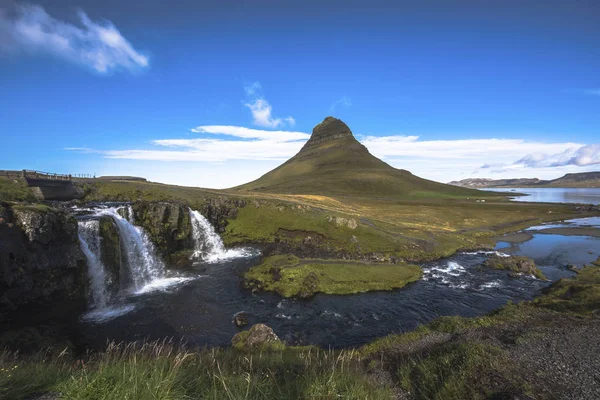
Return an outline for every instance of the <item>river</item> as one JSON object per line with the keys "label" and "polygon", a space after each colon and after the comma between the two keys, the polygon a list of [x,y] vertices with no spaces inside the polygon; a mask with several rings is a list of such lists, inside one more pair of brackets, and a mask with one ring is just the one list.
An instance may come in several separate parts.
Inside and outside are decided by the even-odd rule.
{"label": "river", "polygon": [[[248,313],[250,324],[261,322],[271,326],[279,336],[290,344],[301,345],[312,344],[327,347],[345,347],[362,345],[378,337],[411,330],[440,316],[448,315],[475,316],[485,314],[511,301],[530,300],[551,283],[530,277],[510,278],[505,271],[482,269],[481,265],[492,252],[459,253],[447,258],[422,264],[424,275],[422,279],[399,290],[340,296],[319,294],[308,300],[284,299],[273,293],[253,293],[240,287],[241,277],[246,270],[259,262],[261,253],[252,249],[224,249],[218,237],[204,221],[195,225],[208,231],[209,239],[197,246],[216,246],[205,259],[186,270],[173,272],[153,260],[152,249],[143,247],[146,240],[143,231],[131,224],[111,207],[95,211],[97,215],[111,215],[118,221],[121,231],[132,237],[125,242],[130,242],[142,263],[144,258],[153,264],[153,269],[134,289],[121,292],[111,300],[95,300],[103,305],[84,314],[78,327],[79,345],[100,348],[109,340],[126,341],[169,337],[193,345],[229,345],[232,336],[240,330],[231,322],[235,313],[242,311]],[[574,275],[566,264],[581,266],[600,257],[600,239],[586,236],[566,236],[536,233],[527,242],[514,244],[499,242],[495,250],[532,257],[551,281]],[[145,271],[142,264],[131,271]],[[90,224],[85,218],[79,224]],[[192,216],[203,218],[191,210]],[[98,292],[111,292],[105,288]]]}

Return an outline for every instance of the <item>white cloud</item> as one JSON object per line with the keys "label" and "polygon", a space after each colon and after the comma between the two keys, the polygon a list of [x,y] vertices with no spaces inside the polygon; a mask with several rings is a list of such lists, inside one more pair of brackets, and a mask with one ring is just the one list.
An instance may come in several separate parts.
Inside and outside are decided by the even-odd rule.
{"label": "white cloud", "polygon": [[245,139],[260,139],[282,141],[304,140],[308,140],[310,134],[301,132],[281,131],[268,131],[236,126],[224,126],[213,125],[209,126],[200,126],[191,129],[192,132],[197,133],[205,133],[217,135],[223,135],[232,136]]}
{"label": "white cloud", "polygon": [[270,104],[260,93],[262,86],[259,81],[256,81],[244,87],[246,95],[251,99],[243,105],[249,108],[252,114],[254,124],[262,127],[271,128],[277,128],[284,125],[294,126],[296,122],[294,118],[290,116],[283,118],[277,118],[272,116],[272,107]]}
{"label": "white cloud", "polygon": [[260,82],[258,81],[256,81],[244,86],[244,89],[247,95],[249,96],[253,96],[256,92],[261,90],[262,88],[262,86]]}
{"label": "white cloud", "polygon": [[348,107],[352,106],[352,102],[350,97],[346,96],[344,96],[339,99],[333,102],[331,106],[330,107],[330,111],[334,111],[339,107]]}
{"label": "white cloud", "polygon": [[[152,142],[159,149],[149,150],[134,149],[130,150],[113,150],[105,151],[104,154],[106,158],[165,161],[221,162],[235,160],[285,160],[298,152],[310,135],[302,132],[286,131],[267,131],[235,126],[201,126],[191,129],[191,132],[219,136],[228,136],[233,137],[228,139],[212,138],[184,139],[168,139],[156,140]],[[84,149],[87,153],[90,149]]]}
{"label": "white cloud", "polygon": [[[418,176],[443,182],[475,176],[494,178],[524,177],[555,178],[569,172],[581,172],[593,169],[594,165],[600,163],[600,144],[591,145],[569,142],[551,143],[518,139],[498,139],[422,140],[417,136],[396,135],[383,137],[365,136],[360,139],[371,153],[397,168],[407,169]],[[298,152],[310,135],[302,132],[280,130],[274,131],[232,126],[207,125],[194,128],[190,131],[205,136],[192,139],[162,139],[151,142],[152,149],[138,149],[101,151],[104,157],[123,162],[131,160],[141,164],[158,161],[168,161],[170,171],[179,169],[180,173],[189,171],[192,165],[201,165],[212,171],[219,171],[214,165],[219,162],[223,172],[221,178],[199,178],[193,183],[199,186],[224,188],[234,186],[257,178]],[[168,183],[184,184],[176,176],[170,177],[162,173],[159,179],[150,175],[146,177]],[[243,170],[245,174],[227,173],[235,165]],[[85,148],[80,150],[87,153],[95,150]]]}
{"label": "white cloud", "polygon": [[58,20],[51,16],[39,5],[16,5],[13,15],[9,15],[8,11],[0,9],[0,48],[9,53],[50,54],[68,61],[85,66],[101,73],[122,69],[130,71],[136,71],[149,66],[149,57],[135,50],[129,41],[123,37],[116,27],[109,21],[98,23],[93,21],[82,11],[77,12],[81,26]]}
{"label": "white cloud", "polygon": [[557,167],[570,165],[579,166],[583,166],[596,165],[600,164],[600,143],[596,143],[579,147],[580,148],[570,148],[562,152],[551,154],[540,152],[529,154],[515,162],[514,165],[523,165],[528,167],[537,168]]}

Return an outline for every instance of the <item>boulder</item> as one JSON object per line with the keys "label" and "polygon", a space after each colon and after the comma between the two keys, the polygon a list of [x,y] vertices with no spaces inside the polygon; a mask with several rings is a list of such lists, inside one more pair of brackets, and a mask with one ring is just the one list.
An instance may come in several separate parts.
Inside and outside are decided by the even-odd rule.
{"label": "boulder", "polygon": [[248,316],[246,312],[242,311],[237,313],[233,316],[233,323],[238,327],[242,327],[247,325],[248,323]]}
{"label": "boulder", "polygon": [[279,349],[284,345],[271,328],[266,325],[260,323],[252,326],[249,330],[240,332],[233,337],[231,342],[234,347],[241,350],[247,350],[264,348]]}

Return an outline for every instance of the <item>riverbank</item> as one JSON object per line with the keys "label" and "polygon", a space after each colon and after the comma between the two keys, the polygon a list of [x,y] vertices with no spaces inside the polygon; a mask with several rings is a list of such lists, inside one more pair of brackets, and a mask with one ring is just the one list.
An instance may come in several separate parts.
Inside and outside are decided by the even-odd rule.
{"label": "riverbank", "polygon": [[84,398],[88,397],[109,399],[136,398],[178,399],[187,397],[213,399],[233,398],[264,399],[315,398],[380,399],[445,399],[524,398],[547,399],[563,398],[594,399],[600,397],[600,388],[595,384],[600,368],[600,345],[596,339],[600,333],[600,269],[596,266],[588,266],[571,279],[560,280],[534,301],[508,305],[488,315],[476,318],[442,317],[409,333],[382,338],[358,349],[335,351],[320,350],[314,347],[286,347],[275,350],[240,351],[233,349],[213,348],[201,350],[187,349],[172,343],[160,342],[146,344],[112,345],[103,353],[92,353],[81,358],[59,348],[24,357],[5,351],[0,354],[0,396],[12,399]]}

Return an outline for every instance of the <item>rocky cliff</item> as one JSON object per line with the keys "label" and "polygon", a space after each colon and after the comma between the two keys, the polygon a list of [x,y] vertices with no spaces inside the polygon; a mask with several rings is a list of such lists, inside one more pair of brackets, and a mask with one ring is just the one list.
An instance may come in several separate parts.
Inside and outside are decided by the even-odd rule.
{"label": "rocky cliff", "polygon": [[86,296],[87,268],[85,258],[79,247],[77,224],[75,219],[58,210],[42,205],[26,205],[12,206],[4,202],[0,207],[0,321],[24,308],[28,308],[29,317],[34,317],[30,313],[42,315],[49,310],[53,313],[70,310],[83,310],[86,305]]}
{"label": "rocky cliff", "polygon": [[[137,201],[132,204],[134,214],[135,224],[143,228],[157,248],[168,267],[183,267],[189,264],[189,259],[194,247],[192,235],[192,228],[188,206],[182,203],[166,202]],[[246,204],[244,200],[221,198],[212,198],[200,199],[199,204],[193,207],[208,219],[218,233],[223,233],[230,219],[236,217],[238,209]]]}

